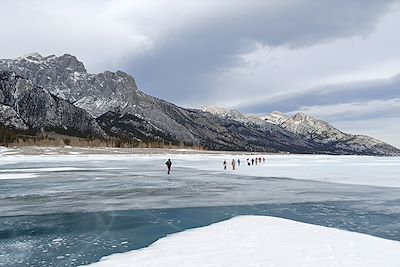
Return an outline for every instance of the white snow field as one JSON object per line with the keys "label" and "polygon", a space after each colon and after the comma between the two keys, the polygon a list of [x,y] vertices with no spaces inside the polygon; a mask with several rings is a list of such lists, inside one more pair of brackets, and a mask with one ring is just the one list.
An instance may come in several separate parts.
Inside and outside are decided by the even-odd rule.
{"label": "white snow field", "polygon": [[[321,155],[281,155],[277,154],[273,155],[252,155],[227,154],[213,156],[207,155],[190,157],[186,156],[183,157],[184,165],[210,171],[222,170],[222,162],[226,159],[228,163],[228,171],[236,175],[281,178],[299,179],[348,184],[366,185],[390,187],[400,187],[400,157],[383,157],[361,156],[343,156]],[[256,165],[247,166],[246,160],[256,157],[265,157],[267,162]],[[230,164],[233,159],[241,159],[241,166],[232,172]]]}
{"label": "white snow field", "polygon": [[[150,167],[159,166],[160,171],[164,171],[166,158],[170,158],[173,162],[173,172],[185,168],[190,168],[200,171],[204,171],[217,174],[223,171],[222,162],[227,159],[228,169],[225,173],[231,172],[236,175],[311,180],[337,183],[393,187],[400,187],[400,157],[345,156],[319,155],[303,155],[285,154],[255,155],[231,153],[200,153],[187,150],[176,151],[172,153],[167,150],[155,150],[156,154],[150,150],[114,149],[106,149],[40,148],[39,155],[25,155],[16,150],[0,148],[0,171],[3,165],[30,162],[47,162],[52,165],[57,163],[70,164],[70,166],[62,166],[68,168],[74,168],[75,164],[87,161],[118,161],[132,163],[132,167],[139,163],[145,169],[147,164]],[[16,170],[9,169],[0,172],[0,179],[32,178],[47,170],[33,169]],[[267,162],[252,166],[247,166],[246,158],[265,157]],[[231,159],[241,159],[241,165],[233,172],[231,168]],[[19,172],[13,176],[9,174]]]}
{"label": "white snow field", "polygon": [[[0,208],[2,216],[37,215],[38,219],[53,214],[81,212],[89,215],[98,212],[182,208],[264,204],[273,204],[284,218],[286,214],[292,214],[292,219],[303,218],[316,223],[341,228],[336,217],[348,216],[339,222],[351,225],[348,229],[398,240],[398,223],[400,183],[400,157],[335,156],[323,155],[297,155],[200,152],[185,150],[158,150],[65,148],[36,148],[6,149],[0,147],[0,200],[4,203]],[[400,242],[342,230],[271,217],[243,216],[201,228],[185,231],[162,238],[146,248],[109,256],[91,266],[386,266],[400,266]],[[79,264],[93,262],[102,256],[121,251],[104,249],[100,253],[93,243],[92,249]],[[267,162],[247,167],[246,159],[265,158]],[[171,175],[167,175],[165,162],[169,157],[173,162]],[[241,164],[234,172],[230,164],[233,159],[240,159]],[[138,237],[131,233],[122,236],[134,240]],[[52,265],[58,259],[42,257]],[[223,160],[228,161],[228,170],[223,169]],[[346,202],[332,208],[332,202]],[[66,234],[62,237],[71,242],[72,238]],[[73,255],[66,246],[65,255]]]}
{"label": "white snow field", "polygon": [[319,266],[332,266],[373,267],[380,266],[391,267],[400,266],[400,242],[383,239],[363,234],[297,222],[279,218],[263,216],[240,216],[229,220],[204,227],[186,231],[168,236],[159,240],[148,247],[139,250],[103,257],[101,261],[88,266],[92,267],[157,266],[169,267],[190,266],[228,266],[232,267],[255,266]]}

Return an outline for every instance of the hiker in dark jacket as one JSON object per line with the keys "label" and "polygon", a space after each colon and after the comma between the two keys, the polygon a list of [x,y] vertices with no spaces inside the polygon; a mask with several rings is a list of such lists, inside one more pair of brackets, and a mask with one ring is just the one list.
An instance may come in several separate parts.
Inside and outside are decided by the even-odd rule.
{"label": "hiker in dark jacket", "polygon": [[168,170],[168,174],[170,174],[171,168],[172,163],[170,159],[169,158],[165,164],[167,165]]}

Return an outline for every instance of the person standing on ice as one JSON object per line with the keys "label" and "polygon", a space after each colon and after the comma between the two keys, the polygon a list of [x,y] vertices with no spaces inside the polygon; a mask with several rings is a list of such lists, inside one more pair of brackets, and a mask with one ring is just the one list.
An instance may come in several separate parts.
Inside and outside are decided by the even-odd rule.
{"label": "person standing on ice", "polygon": [[240,166],[240,159],[237,160],[238,166]]}
{"label": "person standing on ice", "polygon": [[250,166],[251,165],[248,157],[247,159],[247,165]]}
{"label": "person standing on ice", "polygon": [[251,161],[251,165],[254,165],[254,158],[252,158]]}
{"label": "person standing on ice", "polygon": [[232,169],[235,170],[236,164],[236,162],[233,158],[231,165],[232,163]]}
{"label": "person standing on ice", "polygon": [[225,159],[223,163],[224,169],[225,171],[227,167],[227,161]]}
{"label": "person standing on ice", "polygon": [[170,159],[169,158],[165,164],[167,165],[168,171],[168,176],[170,174],[172,163]]}

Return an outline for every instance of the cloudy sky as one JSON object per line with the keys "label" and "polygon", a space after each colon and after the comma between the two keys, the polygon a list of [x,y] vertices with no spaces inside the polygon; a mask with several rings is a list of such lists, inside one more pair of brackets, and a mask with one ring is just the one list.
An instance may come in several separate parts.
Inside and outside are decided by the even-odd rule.
{"label": "cloudy sky", "polygon": [[353,133],[368,134],[400,147],[400,26],[400,1],[388,0],[210,0],[193,1],[185,0],[75,0],[63,1],[41,0],[0,0],[2,12],[0,18],[1,28],[0,58],[16,57],[35,51],[45,55],[71,53],[84,62],[89,72],[96,73],[106,70],[122,70],[132,75],[142,91],[186,107],[213,105],[236,109],[245,113],[262,114],[276,110],[291,114],[302,111],[330,122],[342,130]]}

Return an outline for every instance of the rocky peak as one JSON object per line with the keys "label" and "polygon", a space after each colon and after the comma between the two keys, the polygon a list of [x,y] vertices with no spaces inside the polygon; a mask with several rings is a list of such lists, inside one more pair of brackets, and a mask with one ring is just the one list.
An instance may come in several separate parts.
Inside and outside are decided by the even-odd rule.
{"label": "rocky peak", "polygon": [[287,117],[285,114],[279,111],[274,111],[269,114],[282,117]]}
{"label": "rocky peak", "polygon": [[[26,68],[30,70],[45,70],[51,68],[57,68],[61,70],[66,70],[70,72],[74,72],[87,73],[86,69],[83,63],[74,56],[69,54],[65,54],[58,57],[54,55],[44,56],[37,52],[33,52],[17,58],[11,59],[1,59],[0,64],[10,66],[17,66],[21,68]],[[18,73],[15,69],[14,71]]]}
{"label": "rocky peak", "polygon": [[38,52],[35,52],[27,54],[22,57],[16,58],[19,59],[25,59],[35,61],[39,61],[43,60],[43,56],[39,53]]}
{"label": "rocky peak", "polygon": [[222,107],[210,106],[206,106],[200,108],[202,111],[211,113],[212,114],[222,118],[229,118],[237,120],[241,120],[246,119],[246,116],[238,111],[236,110],[230,110]]}
{"label": "rocky peak", "polygon": [[281,112],[277,111],[273,111],[273,112],[268,114],[264,116],[260,116],[260,118],[270,123],[278,125],[282,124],[285,121],[289,118],[288,116]]}
{"label": "rocky peak", "polygon": [[87,73],[87,71],[83,63],[76,58],[75,56],[69,54],[65,54],[59,57],[52,58],[57,65],[60,65],[60,67],[64,68],[69,71],[72,72]]}
{"label": "rocky peak", "polygon": [[204,106],[200,108],[203,111],[211,113],[215,115],[219,115],[226,116],[224,115],[229,114],[230,110],[227,109],[222,107],[212,106]]}
{"label": "rocky peak", "polygon": [[292,117],[294,121],[302,122],[307,121],[311,121],[315,120],[315,119],[308,115],[302,112],[299,112],[297,113]]}
{"label": "rocky peak", "polygon": [[298,133],[296,134],[306,135],[318,133],[326,133],[330,135],[342,135],[343,133],[335,128],[331,125],[324,121],[316,119],[313,117],[302,112],[299,112],[294,115],[283,122],[281,125],[287,129],[289,129],[293,132]]}
{"label": "rocky peak", "polygon": [[140,93],[137,88],[135,81],[131,76],[124,72],[120,71],[115,72],[107,71],[97,74],[89,74],[86,69],[83,63],[74,56],[69,54],[65,54],[61,56],[49,56],[45,57],[37,53],[33,53],[21,58],[0,60],[0,68],[9,71],[14,71],[19,75],[32,81],[34,85],[41,86],[53,94],[62,99],[70,101],[76,106],[86,110],[93,116],[97,117],[109,111],[120,109],[123,113],[130,112],[134,114],[138,113],[138,101]]}

